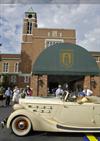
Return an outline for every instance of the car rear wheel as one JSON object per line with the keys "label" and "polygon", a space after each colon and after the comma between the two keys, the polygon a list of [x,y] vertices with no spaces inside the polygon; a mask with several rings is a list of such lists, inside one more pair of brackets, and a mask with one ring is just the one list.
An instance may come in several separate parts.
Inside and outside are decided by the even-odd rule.
{"label": "car rear wheel", "polygon": [[27,117],[23,116],[20,116],[16,117],[12,120],[11,127],[12,130],[15,135],[20,136],[24,136],[28,134],[31,130],[31,123],[29,119]]}

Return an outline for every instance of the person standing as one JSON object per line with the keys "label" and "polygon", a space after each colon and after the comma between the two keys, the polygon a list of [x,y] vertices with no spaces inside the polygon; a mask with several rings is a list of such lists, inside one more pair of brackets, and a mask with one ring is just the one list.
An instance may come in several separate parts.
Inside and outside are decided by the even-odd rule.
{"label": "person standing", "polygon": [[5,100],[6,98],[5,102],[6,106],[9,106],[10,104],[10,100],[12,96],[12,92],[9,86],[8,88],[5,92]]}
{"label": "person standing", "polygon": [[58,87],[55,93],[57,98],[58,97],[59,97],[63,95],[64,93],[63,88],[62,90],[61,85],[58,85]]}
{"label": "person standing", "polygon": [[93,95],[93,91],[87,88],[89,87],[85,86],[83,92],[85,96],[89,96]]}
{"label": "person standing", "polygon": [[20,92],[18,87],[16,85],[13,91],[13,95],[12,100],[14,103],[18,103],[19,101],[19,92]]}
{"label": "person standing", "polygon": [[32,91],[29,85],[27,85],[25,90],[26,94],[26,96],[32,96]]}

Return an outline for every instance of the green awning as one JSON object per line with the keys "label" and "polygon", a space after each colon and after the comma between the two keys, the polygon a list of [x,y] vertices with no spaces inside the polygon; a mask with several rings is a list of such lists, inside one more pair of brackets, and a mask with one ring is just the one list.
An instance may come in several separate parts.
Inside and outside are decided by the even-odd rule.
{"label": "green awning", "polygon": [[65,43],[58,43],[60,44],[56,44],[45,49],[44,50],[39,56],[34,64],[33,63],[32,73],[35,74],[44,75],[42,74],[51,75],[95,75],[100,74],[100,70],[97,65],[95,60],[87,50],[82,47],[75,44]]}

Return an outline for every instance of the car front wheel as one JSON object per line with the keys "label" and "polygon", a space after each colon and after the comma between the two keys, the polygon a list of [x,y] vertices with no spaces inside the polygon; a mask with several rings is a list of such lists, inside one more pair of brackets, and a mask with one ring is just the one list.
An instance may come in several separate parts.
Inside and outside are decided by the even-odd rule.
{"label": "car front wheel", "polygon": [[15,135],[20,136],[24,136],[28,134],[30,132],[31,128],[31,122],[27,117],[23,116],[20,116],[16,117],[12,120],[11,127],[12,130]]}

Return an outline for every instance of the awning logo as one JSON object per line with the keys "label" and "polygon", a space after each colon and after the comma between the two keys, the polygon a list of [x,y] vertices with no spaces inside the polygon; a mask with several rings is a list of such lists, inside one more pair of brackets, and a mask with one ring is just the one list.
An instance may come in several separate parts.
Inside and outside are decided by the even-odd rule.
{"label": "awning logo", "polygon": [[73,54],[72,50],[62,50],[60,53],[60,60],[61,64],[62,64],[67,67],[70,67],[73,63]]}

